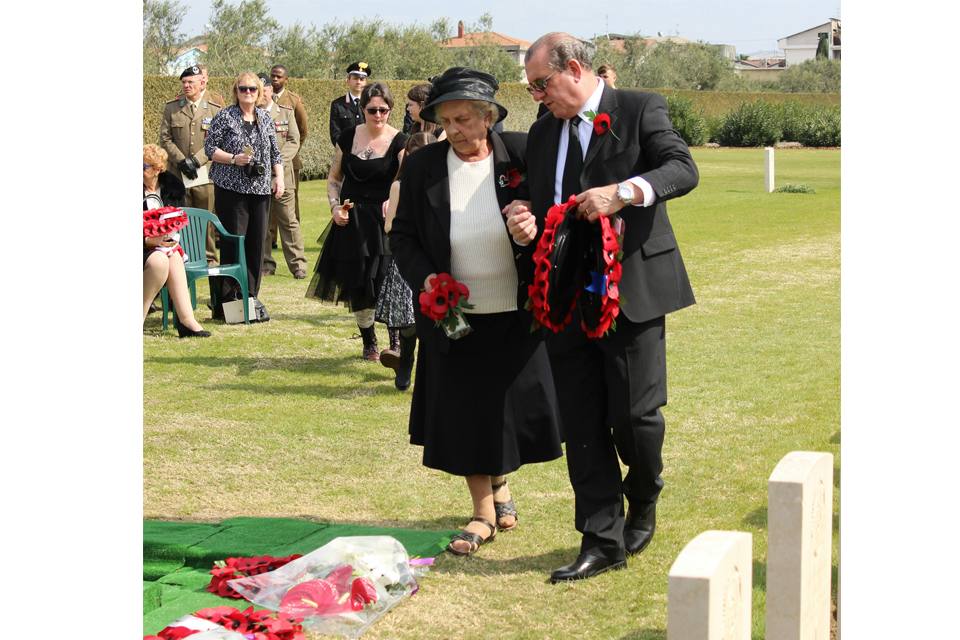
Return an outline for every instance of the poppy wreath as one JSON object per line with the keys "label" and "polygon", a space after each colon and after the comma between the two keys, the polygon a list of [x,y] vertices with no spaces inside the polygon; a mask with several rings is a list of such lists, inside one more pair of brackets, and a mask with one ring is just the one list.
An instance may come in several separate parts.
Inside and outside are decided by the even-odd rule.
{"label": "poppy wreath", "polygon": [[[302,618],[282,617],[273,617],[273,612],[266,610],[255,611],[252,605],[242,612],[228,605],[219,607],[202,609],[194,613],[193,616],[208,620],[229,630],[257,640],[305,640],[306,638],[302,630]],[[204,632],[198,629],[190,629],[180,626],[167,626],[155,636],[144,636],[142,640],[175,640]]]}
{"label": "poppy wreath", "polygon": [[233,579],[253,576],[273,571],[296,559],[301,558],[302,553],[278,558],[267,556],[244,558],[229,558],[225,561],[217,561],[210,573],[213,577],[205,590],[223,597],[242,598],[243,596],[232,588],[227,582]]}
{"label": "poppy wreath", "polygon": [[[621,237],[617,236],[607,216],[601,216],[596,223],[573,219],[577,205],[574,195],[567,202],[551,207],[548,211],[543,233],[533,257],[535,265],[534,283],[528,286],[529,298],[524,308],[532,310],[534,318],[531,331],[544,326],[557,333],[570,321],[572,312],[578,301],[581,307],[581,326],[589,337],[599,337],[616,328],[615,319],[619,312],[619,283],[622,271]],[[558,240],[558,228],[564,223],[570,226],[559,232],[565,255],[554,256]],[[559,291],[551,291],[551,284],[576,288],[572,296]]]}
{"label": "poppy wreath", "polygon": [[176,232],[188,225],[188,219],[183,209],[172,206],[148,210],[143,212],[143,237],[156,237]]}
{"label": "poppy wreath", "polygon": [[440,273],[429,281],[432,290],[421,292],[419,296],[420,309],[423,314],[435,321],[437,326],[445,326],[452,331],[458,324],[456,315],[468,309],[473,309],[474,305],[469,303],[469,291],[465,284],[457,282],[449,273]]}
{"label": "poppy wreath", "polygon": [[551,308],[558,304],[557,296],[550,292],[550,278],[553,268],[555,243],[558,228],[569,215],[574,215],[577,205],[575,196],[571,196],[568,202],[553,206],[548,210],[543,232],[533,256],[535,268],[533,284],[528,286],[529,298],[524,308],[533,311],[532,331],[544,326],[555,332],[559,332],[570,319],[570,314],[576,303],[576,299],[579,294],[579,288],[571,301],[569,308]]}
{"label": "poppy wreath", "polygon": [[[595,338],[601,337],[611,330],[616,330],[615,319],[619,313],[619,283],[622,273],[621,259],[622,255],[620,248],[622,238],[617,236],[607,216],[601,216],[598,220],[600,226],[599,241],[586,242],[584,254],[584,262],[591,263],[585,270],[585,274],[589,274],[591,281],[582,283],[581,287],[585,293],[580,299],[581,317],[581,325],[588,337]],[[602,268],[603,272],[595,271],[589,267]],[[590,231],[595,234],[595,225]]]}

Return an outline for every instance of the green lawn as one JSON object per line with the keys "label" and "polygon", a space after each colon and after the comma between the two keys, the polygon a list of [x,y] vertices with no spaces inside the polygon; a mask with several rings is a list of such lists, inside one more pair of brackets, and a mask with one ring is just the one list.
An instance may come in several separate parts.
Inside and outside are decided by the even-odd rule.
{"label": "green lawn", "polygon": [[[522,525],[468,559],[443,554],[415,597],[393,610],[363,636],[367,638],[666,638],[667,572],[686,543],[708,528],[752,532],[754,547],[753,638],[764,638],[767,479],[780,458],[795,450],[831,452],[835,457],[834,574],[840,457],[840,150],[781,150],[776,153],[777,185],[804,183],[817,194],[765,194],[763,150],[694,149],[702,180],[694,193],[669,203],[669,211],[699,304],[668,317],[669,396],[664,479],[655,542],[624,571],[569,585],[548,585],[548,572],[575,558],[580,540],[573,526],[573,498],[563,460],[526,467],[510,477]],[[225,325],[210,321],[206,284],[200,284],[198,319],[215,334],[205,340],[180,340],[152,314],[144,326],[144,518],[213,521],[236,516],[279,516],[404,528],[455,529],[472,513],[464,481],[420,466],[420,450],[407,444],[407,413],[411,394],[394,390],[392,371],[362,360],[352,313],[304,298],[305,281],[296,281],[282,265],[275,277],[266,278],[260,294],[273,319],[264,325]],[[302,183],[301,204],[307,259],[313,266],[319,253],[315,240],[329,218],[324,182]]]}

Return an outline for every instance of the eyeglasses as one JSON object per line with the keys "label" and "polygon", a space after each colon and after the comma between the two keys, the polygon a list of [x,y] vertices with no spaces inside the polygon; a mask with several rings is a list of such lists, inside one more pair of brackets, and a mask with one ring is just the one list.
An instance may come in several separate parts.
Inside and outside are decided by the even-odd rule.
{"label": "eyeglasses", "polygon": [[365,111],[369,114],[373,115],[378,114],[387,114],[392,110],[389,108],[365,108]]}
{"label": "eyeglasses", "polygon": [[143,162],[143,169],[144,171],[148,169],[153,167],[153,165]]}
{"label": "eyeglasses", "polygon": [[245,93],[254,93],[258,91],[258,87],[254,86],[238,86],[237,88],[238,92]]}
{"label": "eyeglasses", "polygon": [[525,87],[528,92],[532,94],[535,92],[533,91],[545,92],[547,87],[547,83],[550,78],[558,72],[555,71],[542,80],[537,80]]}

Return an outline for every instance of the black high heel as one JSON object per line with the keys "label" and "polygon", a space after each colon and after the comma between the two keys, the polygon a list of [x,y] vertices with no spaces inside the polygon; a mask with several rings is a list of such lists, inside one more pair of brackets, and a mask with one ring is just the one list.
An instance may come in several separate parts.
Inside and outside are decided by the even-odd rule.
{"label": "black high heel", "polygon": [[184,326],[179,320],[179,316],[175,320],[174,325],[180,338],[191,337],[208,337],[212,335],[210,331],[202,330],[198,331],[194,331]]}

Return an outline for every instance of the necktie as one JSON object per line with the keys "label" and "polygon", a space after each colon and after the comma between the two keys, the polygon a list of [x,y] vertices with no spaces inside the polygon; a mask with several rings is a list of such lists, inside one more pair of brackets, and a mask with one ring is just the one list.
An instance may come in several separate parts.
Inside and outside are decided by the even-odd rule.
{"label": "necktie", "polygon": [[566,202],[570,195],[578,195],[581,191],[580,179],[583,167],[583,157],[582,148],[580,144],[578,126],[581,121],[580,116],[575,116],[570,120],[569,133],[569,141],[562,180],[562,202]]}
{"label": "necktie", "polygon": [[192,103],[191,104],[191,115],[194,116],[195,116],[196,112],[196,104]]}

